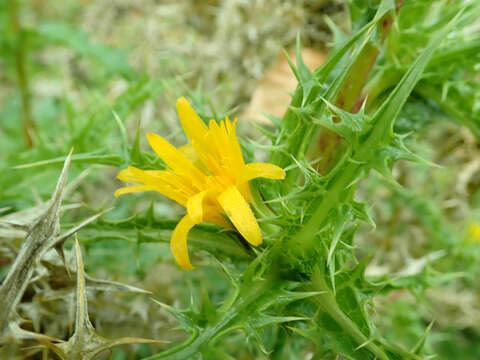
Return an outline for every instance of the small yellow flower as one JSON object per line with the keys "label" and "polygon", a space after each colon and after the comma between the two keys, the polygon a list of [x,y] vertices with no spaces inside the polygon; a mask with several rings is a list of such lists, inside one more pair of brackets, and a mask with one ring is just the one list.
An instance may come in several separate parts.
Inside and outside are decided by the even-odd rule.
{"label": "small yellow flower", "polygon": [[480,242],[480,224],[475,223],[471,223],[468,228],[467,235],[471,242]]}
{"label": "small yellow flower", "polygon": [[275,179],[285,179],[285,171],[274,164],[256,163],[245,164],[236,135],[236,119],[233,123],[227,118],[218,125],[214,120],[210,120],[208,128],[192,108],[184,97],[177,99],[177,109],[182,126],[191,143],[178,149],[157,134],[148,133],[147,138],[150,145],[167,166],[167,170],[144,171],[132,166],[119,172],[118,177],[122,181],[138,184],[118,189],[114,196],[141,191],[156,191],[170,198],[186,208],[188,212],[179,222],[173,232],[171,239],[171,250],[176,261],[181,267],[187,270],[193,269],[189,259],[187,244],[187,236],[193,226],[204,221],[231,228],[230,223],[225,219],[224,214],[241,235],[253,246],[259,246],[262,242],[261,230],[248,204],[252,200],[248,181],[260,177]]}

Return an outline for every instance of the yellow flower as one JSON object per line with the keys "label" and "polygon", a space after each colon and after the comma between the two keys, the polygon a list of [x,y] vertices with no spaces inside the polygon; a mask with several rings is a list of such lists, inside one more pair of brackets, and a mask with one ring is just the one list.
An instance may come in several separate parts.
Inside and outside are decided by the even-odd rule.
{"label": "yellow flower", "polygon": [[171,239],[171,250],[176,261],[181,267],[187,270],[193,269],[189,259],[187,244],[187,236],[193,226],[204,221],[231,228],[231,224],[251,244],[258,247],[262,242],[261,230],[248,203],[252,201],[248,181],[260,177],[275,179],[284,179],[285,174],[284,170],[272,164],[264,163],[255,163],[245,164],[236,135],[236,119],[233,123],[227,118],[218,125],[214,120],[210,120],[208,128],[192,108],[184,97],[177,99],[177,109],[182,126],[191,143],[178,149],[157,134],[148,133],[147,138],[150,145],[167,166],[167,170],[144,171],[131,166],[119,172],[118,177],[122,181],[138,184],[118,189],[114,196],[141,191],[156,191],[170,198],[186,208],[188,212],[179,222],[173,232]]}
{"label": "yellow flower", "polygon": [[468,228],[467,235],[469,239],[473,242],[479,242],[480,240],[480,224],[475,223],[471,223]]}

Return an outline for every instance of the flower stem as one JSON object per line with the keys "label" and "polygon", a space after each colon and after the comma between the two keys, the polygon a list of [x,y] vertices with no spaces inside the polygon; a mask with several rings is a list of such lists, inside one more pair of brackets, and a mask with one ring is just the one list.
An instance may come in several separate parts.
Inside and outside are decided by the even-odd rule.
{"label": "flower stem", "polygon": [[369,350],[380,360],[390,360],[389,356],[378,346],[367,338],[367,336],[361,332],[357,325],[341,310],[336,301],[335,296],[332,291],[328,286],[325,280],[325,274],[320,269],[317,265],[312,281],[310,291],[322,292],[312,299],[322,311],[330,315],[345,332],[349,334],[352,339],[360,346],[365,344],[365,348]]}
{"label": "flower stem", "polygon": [[[377,45],[372,39],[364,48],[356,61],[345,78],[343,83],[335,99],[334,104],[340,108],[353,113],[357,113],[361,108],[366,99],[370,102],[372,101],[369,89],[365,85],[369,76],[380,53],[380,49],[388,35],[393,22],[393,17],[391,13],[387,13],[378,23],[379,42]],[[330,168],[335,156],[341,148],[343,141],[337,134],[327,129],[321,129],[317,137],[317,144],[315,144],[312,153],[312,157],[315,158],[322,154],[322,160],[317,163],[316,168],[322,174],[327,173]],[[396,12],[398,13],[403,3],[403,0],[396,0]]]}
{"label": "flower stem", "polygon": [[220,313],[215,322],[202,329],[201,331],[196,331],[193,336],[182,344],[147,358],[143,360],[155,360],[159,359],[170,360],[178,360],[191,359],[193,355],[200,353],[209,343],[231,331],[241,328],[247,317],[257,313],[258,309],[273,299],[277,297],[279,282],[272,278],[267,279],[246,283],[236,295],[231,307]]}

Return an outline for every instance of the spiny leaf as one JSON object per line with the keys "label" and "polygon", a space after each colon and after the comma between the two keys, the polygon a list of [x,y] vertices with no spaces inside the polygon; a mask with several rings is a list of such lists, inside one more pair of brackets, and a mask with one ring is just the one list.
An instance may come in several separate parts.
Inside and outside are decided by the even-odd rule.
{"label": "spiny leaf", "polygon": [[306,317],[288,316],[274,316],[266,314],[258,314],[247,322],[254,328],[262,328],[266,326],[270,326],[276,324],[282,324],[280,323],[306,320],[310,319]]}
{"label": "spiny leaf", "polygon": [[160,306],[178,320],[181,326],[185,331],[190,332],[195,329],[197,329],[197,325],[191,315],[193,315],[193,309],[191,308],[186,309],[182,310],[177,309],[169,305],[163,303],[157,300],[152,298],[151,300]]}
{"label": "spiny leaf", "polygon": [[316,296],[323,293],[324,292],[318,291],[291,291],[283,290],[277,297],[275,301],[277,303],[282,305],[292,303],[299,300],[305,299]]}
{"label": "spiny leaf", "polygon": [[451,30],[460,17],[462,10],[446,26],[433,37],[422,53],[415,61],[391,93],[387,99],[376,112],[372,119],[372,124],[377,124],[375,127],[375,138],[379,140],[390,136],[393,132],[394,121],[417,83],[420,79],[424,71],[435,51],[440,46],[441,42]]}
{"label": "spiny leaf", "polygon": [[297,68],[294,63],[285,49],[283,49],[283,53],[285,57],[290,68],[294,74],[298,82],[300,82],[300,77]]}
{"label": "spiny leaf", "polygon": [[319,118],[315,118],[314,121],[345,138],[350,144],[355,145],[357,139],[365,130],[368,119],[364,112],[364,107],[361,108],[360,111],[354,114],[346,111],[336,106],[322,98],[322,99],[331,111],[332,115],[324,115]]}
{"label": "spiny leaf", "polygon": [[315,75],[317,79],[320,83],[324,83],[334,68],[340,61],[347,52],[352,49],[353,45],[363,36],[368,32],[370,32],[377,23],[390,9],[387,7],[381,7],[377,13],[374,19],[365,25],[347,40],[345,41],[330,53],[328,57],[324,63],[315,71]]}
{"label": "spiny leaf", "polygon": [[[71,279],[71,276],[77,276],[75,268],[70,269],[71,267],[70,263],[67,259],[64,267],[60,266],[58,261],[56,261],[53,257],[55,253],[50,251],[46,253],[42,260],[40,262],[42,266],[46,268],[46,277],[50,277],[50,279],[58,284],[63,284],[63,287],[69,288],[75,284],[75,281]],[[86,287],[89,289],[103,291],[121,291],[145,294],[151,294],[151,292],[134,286],[114,281],[98,279],[93,278],[86,274],[85,273]],[[65,266],[68,272],[68,278],[65,270]],[[36,278],[37,282],[40,278]],[[61,286],[58,290],[62,290]]]}
{"label": "spiny leaf", "polygon": [[76,289],[75,329],[73,334],[68,341],[57,344],[49,342],[43,342],[44,345],[52,350],[63,360],[92,360],[102,352],[116,346],[124,344],[143,343],[163,343],[163,341],[130,337],[111,340],[105,339],[97,334],[89,319],[88,312],[88,304],[86,292],[86,285],[83,261],[80,246],[77,238],[75,238],[75,250],[77,266],[76,271],[77,284]]}
{"label": "spiny leaf", "polygon": [[89,224],[93,222],[99,218],[113,209],[114,208],[110,208],[102,211],[81,222],[81,223],[66,231],[65,233],[55,237],[51,237],[46,243],[46,246],[49,247],[55,246],[59,244],[63,244],[66,240],[78,231]]}
{"label": "spiny leaf", "polygon": [[0,313],[0,335],[2,335],[7,327],[8,323],[23,295],[32,276],[34,269],[33,265],[34,261],[40,259],[44,252],[48,249],[50,240],[55,237],[59,230],[59,214],[65,186],[67,181],[72,151],[66,159],[55,190],[50,201],[48,209],[46,211],[33,227],[23,242],[16,258],[6,278],[0,286],[0,307],[2,310]]}

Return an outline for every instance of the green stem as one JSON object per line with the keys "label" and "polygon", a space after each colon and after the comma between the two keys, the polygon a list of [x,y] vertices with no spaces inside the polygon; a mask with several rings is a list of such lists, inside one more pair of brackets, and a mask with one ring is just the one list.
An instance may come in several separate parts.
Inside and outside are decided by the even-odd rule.
{"label": "green stem", "polygon": [[379,360],[390,360],[389,356],[379,347],[368,339],[359,329],[357,325],[341,310],[336,301],[335,297],[325,280],[325,276],[318,266],[312,280],[311,291],[317,291],[322,293],[312,298],[312,299],[322,311],[330,315],[344,331],[348,333],[353,340],[360,346],[363,345],[375,355]]}
{"label": "green stem", "polygon": [[[371,95],[365,87],[365,84],[374,66],[384,42],[388,35],[393,22],[393,15],[387,12],[378,23],[377,27],[379,35],[379,42],[377,45],[373,40],[368,42],[363,49],[358,58],[348,73],[335,99],[334,104],[340,108],[353,113],[357,113],[361,108],[367,98],[371,103]],[[322,129],[317,136],[318,142],[314,147],[312,153],[313,159],[323,155],[322,159],[316,166],[317,170],[322,174],[326,174],[330,168],[336,154],[341,150],[342,140],[337,134],[327,129]],[[396,12],[398,13],[402,5],[404,0],[396,0]]]}
{"label": "green stem", "polygon": [[397,69],[386,68],[388,69],[377,72],[366,85],[362,93],[362,98],[366,100],[366,104],[367,112],[369,112],[369,107],[378,97],[382,93],[389,88],[394,87],[400,80],[406,71],[402,71]]}
{"label": "green stem", "polygon": [[11,27],[16,39],[15,54],[15,60],[18,84],[21,96],[23,120],[23,130],[27,145],[30,149],[33,145],[33,136],[34,126],[31,109],[30,99],[30,95],[27,72],[26,69],[26,57],[18,11],[17,0],[10,0],[10,19]]}
{"label": "green stem", "polygon": [[[120,231],[117,229],[108,230],[103,228],[92,227],[82,230],[81,244],[89,244],[105,240],[120,240],[135,244],[146,243],[162,243],[169,244],[173,230],[139,229],[141,230],[123,229]],[[189,244],[201,249],[205,249],[211,253],[219,253],[238,260],[247,260],[252,258],[253,254],[237,240],[233,237],[225,233],[208,231],[201,228],[191,229],[189,236]]]}
{"label": "green stem", "polygon": [[364,99],[360,97],[362,89],[367,79],[380,52],[374,43],[370,42],[365,47],[356,62],[347,76],[335,100],[335,105],[348,111],[356,112],[359,110]]}
{"label": "green stem", "polygon": [[237,329],[239,324],[235,322],[241,322],[243,316],[250,316],[255,313],[257,309],[262,307],[262,305],[271,301],[277,296],[277,291],[279,283],[275,278],[262,280],[243,286],[232,306],[219,317],[216,322],[204,328],[198,336],[189,339],[182,344],[173,348],[147,358],[143,360],[155,360],[159,359],[170,360],[180,360],[191,359],[193,355],[199,353],[203,347],[207,345],[216,338],[226,334],[231,330]]}
{"label": "green stem", "polygon": [[[361,165],[354,163],[348,163],[345,167],[345,169],[338,172],[327,185],[325,194],[318,202],[312,216],[296,235],[289,239],[291,249],[299,249],[303,253],[307,253],[311,251],[314,245],[314,238],[319,228],[320,228],[332,209],[338,208],[339,204],[350,196],[355,189],[355,186],[351,184],[357,177],[362,168]],[[367,145],[363,148],[368,148]]]}

